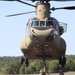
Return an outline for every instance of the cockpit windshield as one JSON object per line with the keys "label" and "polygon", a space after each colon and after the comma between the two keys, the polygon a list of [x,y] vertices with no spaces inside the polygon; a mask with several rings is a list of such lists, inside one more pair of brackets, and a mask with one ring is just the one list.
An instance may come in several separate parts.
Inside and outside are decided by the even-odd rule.
{"label": "cockpit windshield", "polygon": [[43,21],[33,20],[30,22],[30,26],[34,27],[35,26],[48,26],[52,27],[53,26],[54,27],[53,21],[47,20],[48,21]]}
{"label": "cockpit windshield", "polygon": [[32,21],[31,26],[33,27],[34,26],[38,26],[39,25],[39,21]]}
{"label": "cockpit windshield", "polygon": [[48,27],[46,26],[52,27],[57,30],[58,30],[58,25],[57,27],[58,24],[56,20],[55,22],[55,19],[42,20],[36,19],[38,18],[32,18],[34,19],[30,19],[27,25],[29,25],[31,27],[43,27],[41,26]]}
{"label": "cockpit windshield", "polygon": [[45,26],[45,21],[40,21],[40,26]]}

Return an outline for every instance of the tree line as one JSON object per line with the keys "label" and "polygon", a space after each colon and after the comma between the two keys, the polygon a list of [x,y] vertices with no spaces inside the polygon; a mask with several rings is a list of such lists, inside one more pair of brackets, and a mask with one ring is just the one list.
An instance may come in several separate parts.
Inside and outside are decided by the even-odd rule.
{"label": "tree line", "polygon": [[[10,57],[4,56],[6,57],[0,57],[0,74],[30,74],[35,73],[33,74],[38,73],[39,73],[40,69],[43,69],[44,65],[42,60],[30,60],[29,63],[30,63],[28,67],[27,68],[25,64],[20,65],[22,64],[20,63],[21,57]],[[59,72],[60,68],[60,66],[58,60],[46,60],[47,69],[47,73],[54,73]],[[64,70],[65,72],[70,71],[75,71],[75,55],[67,55],[66,58],[67,59],[66,64]]]}

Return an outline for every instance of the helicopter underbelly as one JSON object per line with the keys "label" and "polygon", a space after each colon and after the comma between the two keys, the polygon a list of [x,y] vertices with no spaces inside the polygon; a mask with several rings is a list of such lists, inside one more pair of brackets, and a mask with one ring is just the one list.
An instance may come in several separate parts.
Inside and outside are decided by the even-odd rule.
{"label": "helicopter underbelly", "polygon": [[[35,42],[34,41],[30,40],[30,38],[27,37],[27,40],[26,39],[23,39],[22,46],[21,46],[21,50],[22,50],[23,54],[29,58],[29,59],[42,59],[43,53],[46,59],[58,59],[60,56],[65,55],[65,50],[66,50],[66,44],[65,44],[65,41],[62,38],[60,38],[60,43],[58,43],[59,42],[59,40],[54,40],[50,42],[46,42],[44,39],[43,41]],[[25,41],[25,42],[24,41]],[[24,42],[24,43],[23,42]],[[63,44],[62,43],[63,43]]]}

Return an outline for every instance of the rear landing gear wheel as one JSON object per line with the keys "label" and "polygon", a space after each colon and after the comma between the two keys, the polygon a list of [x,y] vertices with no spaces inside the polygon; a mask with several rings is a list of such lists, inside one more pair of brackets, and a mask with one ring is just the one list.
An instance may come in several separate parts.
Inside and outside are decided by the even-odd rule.
{"label": "rear landing gear wheel", "polygon": [[27,56],[25,61],[26,67],[28,67],[29,63],[28,57]]}
{"label": "rear landing gear wheel", "polygon": [[59,63],[62,67],[63,69],[64,65],[66,65],[66,58],[63,56],[59,58]]}
{"label": "rear landing gear wheel", "polygon": [[66,66],[66,60],[65,56],[63,56],[59,58],[59,64],[61,65],[61,69],[59,75],[64,75],[63,70],[65,64]]}
{"label": "rear landing gear wheel", "polygon": [[27,68],[29,64],[29,62],[28,57],[22,56],[21,59],[21,65],[25,62]]}

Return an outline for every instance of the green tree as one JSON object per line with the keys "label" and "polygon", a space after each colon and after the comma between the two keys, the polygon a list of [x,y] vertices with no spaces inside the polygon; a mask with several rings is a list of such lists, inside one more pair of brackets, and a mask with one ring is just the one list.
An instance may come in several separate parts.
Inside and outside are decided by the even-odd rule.
{"label": "green tree", "polygon": [[69,58],[68,57],[65,68],[67,72],[68,71],[75,71],[75,60],[73,60]]}
{"label": "green tree", "polygon": [[12,74],[12,68],[7,66],[3,69],[3,73],[6,74]]}
{"label": "green tree", "polygon": [[25,68],[26,68],[24,64],[23,64],[20,69],[20,74],[25,74]]}
{"label": "green tree", "polygon": [[53,61],[50,62],[49,67],[50,72],[55,73],[53,72],[58,72],[60,67],[59,66],[58,61],[53,60]]}

